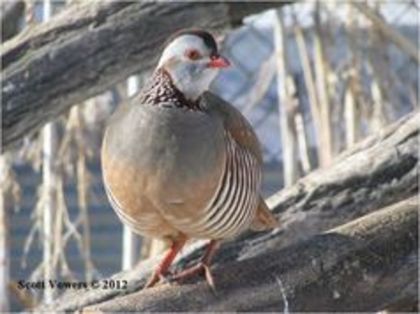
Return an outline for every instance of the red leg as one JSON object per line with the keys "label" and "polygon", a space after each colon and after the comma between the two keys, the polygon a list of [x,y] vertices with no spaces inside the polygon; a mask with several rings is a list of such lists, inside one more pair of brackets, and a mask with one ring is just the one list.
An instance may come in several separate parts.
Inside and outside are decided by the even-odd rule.
{"label": "red leg", "polygon": [[219,246],[219,242],[215,240],[211,240],[207,246],[205,251],[200,262],[196,265],[184,270],[181,272],[175,275],[170,279],[174,280],[181,281],[183,280],[199,274],[204,273],[206,280],[210,287],[214,290],[215,288],[213,277],[210,270],[210,264],[213,257]]}
{"label": "red leg", "polygon": [[166,253],[164,257],[160,263],[155,269],[152,275],[144,287],[144,288],[148,288],[153,286],[161,280],[167,272],[177,254],[182,248],[185,244],[187,240],[186,236],[181,236],[172,243],[171,247]]}

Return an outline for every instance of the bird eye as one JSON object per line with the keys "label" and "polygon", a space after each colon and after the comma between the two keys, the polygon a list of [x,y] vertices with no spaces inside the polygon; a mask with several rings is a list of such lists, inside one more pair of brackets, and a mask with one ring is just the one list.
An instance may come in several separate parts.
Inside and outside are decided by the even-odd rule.
{"label": "bird eye", "polygon": [[186,56],[191,60],[196,60],[200,58],[201,58],[201,57],[200,53],[196,50],[190,50],[186,51]]}

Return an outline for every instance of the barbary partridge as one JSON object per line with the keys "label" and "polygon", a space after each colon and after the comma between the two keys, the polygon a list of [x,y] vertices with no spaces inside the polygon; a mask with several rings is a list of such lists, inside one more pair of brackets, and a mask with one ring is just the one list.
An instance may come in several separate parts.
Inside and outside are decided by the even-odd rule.
{"label": "barbary partridge", "polygon": [[152,286],[166,275],[173,260],[188,239],[210,239],[209,244],[199,264],[173,276],[179,279],[199,272],[204,273],[209,285],[214,285],[209,268],[209,263],[220,241],[234,237],[248,228],[262,230],[278,227],[277,221],[268,209],[260,193],[262,157],[258,140],[249,123],[234,107],[217,96],[207,91],[218,70],[229,66],[229,61],[220,55],[215,40],[211,34],[202,30],[185,30],[175,34],[164,50],[157,67],[150,80],[138,94],[114,113],[105,132],[102,149],[103,178],[109,200],[122,222],[140,235],[165,239],[171,241],[171,247],[155,270],[146,287]]}

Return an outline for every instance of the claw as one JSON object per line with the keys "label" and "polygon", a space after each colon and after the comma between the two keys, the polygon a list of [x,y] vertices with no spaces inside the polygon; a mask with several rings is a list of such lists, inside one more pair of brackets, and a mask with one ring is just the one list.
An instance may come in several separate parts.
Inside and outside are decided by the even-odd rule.
{"label": "claw", "polygon": [[198,264],[180,272],[180,273],[174,275],[170,280],[173,281],[181,282],[187,279],[197,275],[201,275],[203,273],[206,280],[211,289],[214,293],[216,292],[214,280],[209,265],[214,254],[218,246],[218,241],[212,240],[207,247],[202,259]]}
{"label": "claw", "polygon": [[152,287],[157,284],[160,280],[160,276],[158,274],[154,273],[149,279],[143,288],[144,289]]}
{"label": "claw", "polygon": [[211,289],[215,294],[216,292],[216,290],[214,281],[213,276],[210,270],[210,267],[204,264],[203,264],[205,275],[206,280]]}
{"label": "claw", "polygon": [[[167,276],[168,275],[163,275],[165,274],[154,272],[147,282],[143,288],[144,289],[152,287],[156,285],[158,285],[163,284],[171,282],[170,281]],[[169,276],[172,274],[168,273]]]}
{"label": "claw", "polygon": [[[185,241],[180,241],[174,244],[172,248],[170,249],[161,263],[155,270],[153,274],[148,281],[143,289],[152,287],[159,283],[170,282],[181,282],[196,275],[200,275],[203,273],[206,280],[211,289],[214,293],[216,292],[214,280],[209,265],[212,258],[218,246],[218,241],[212,240],[207,247],[202,259],[198,264],[172,276],[173,275],[169,273],[168,269],[174,258],[177,253],[181,248],[184,245]],[[169,278],[167,277],[169,274]]]}
{"label": "claw", "polygon": [[200,262],[194,266],[187,269],[176,274],[170,278],[171,283],[172,282],[178,282],[180,283],[195,276],[201,275],[203,274],[208,284],[214,293],[216,291],[215,289],[215,285],[212,273],[209,266],[203,262]]}

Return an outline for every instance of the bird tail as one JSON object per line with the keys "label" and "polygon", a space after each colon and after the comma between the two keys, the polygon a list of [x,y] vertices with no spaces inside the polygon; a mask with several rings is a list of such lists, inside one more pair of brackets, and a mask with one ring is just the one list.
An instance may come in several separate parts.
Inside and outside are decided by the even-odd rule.
{"label": "bird tail", "polygon": [[260,231],[278,228],[280,227],[280,223],[268,207],[266,203],[262,197],[260,197],[259,205],[258,206],[256,215],[252,223],[251,224],[250,228],[255,231]]}

